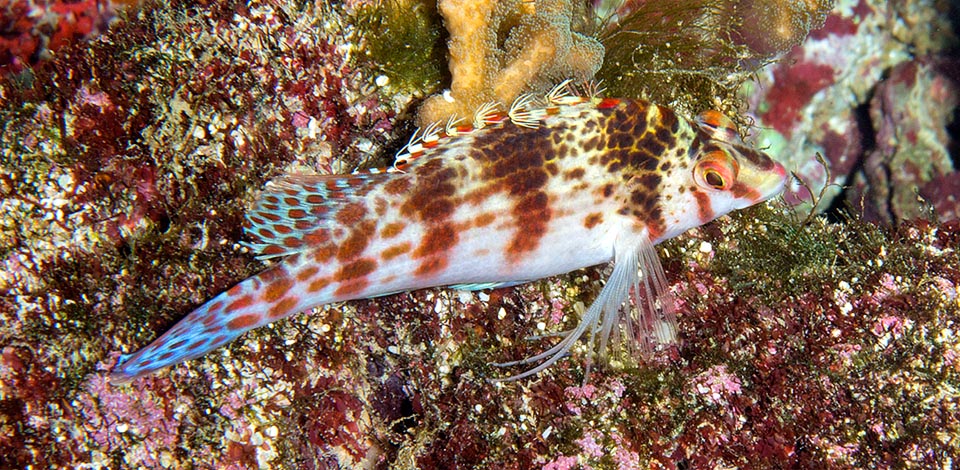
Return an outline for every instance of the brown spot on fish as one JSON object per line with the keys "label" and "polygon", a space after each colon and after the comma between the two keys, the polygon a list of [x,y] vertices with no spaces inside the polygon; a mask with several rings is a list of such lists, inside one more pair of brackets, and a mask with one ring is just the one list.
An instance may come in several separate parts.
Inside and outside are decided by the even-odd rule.
{"label": "brown spot on fish", "polygon": [[421,277],[436,273],[444,269],[448,265],[448,261],[445,257],[435,256],[424,261],[419,265],[414,274],[419,277]]}
{"label": "brown spot on fish", "polygon": [[587,216],[584,220],[584,225],[587,229],[591,229],[600,224],[603,219],[602,214],[598,213],[592,213]]}
{"label": "brown spot on fish", "polygon": [[410,251],[412,247],[410,242],[404,242],[401,244],[392,246],[382,251],[380,257],[384,261],[388,261],[394,258]]}
{"label": "brown spot on fish", "polygon": [[549,206],[549,199],[545,192],[537,192],[526,196],[517,203],[512,212],[517,225],[517,229],[513,238],[506,249],[512,261],[517,261],[524,254],[537,248],[542,237],[546,234],[548,225],[552,215]]}
{"label": "brown spot on fish", "polygon": [[458,235],[452,224],[444,224],[439,226],[429,228],[421,243],[413,254],[414,258],[422,258],[442,253],[451,249],[458,243]]}
{"label": "brown spot on fish", "polygon": [[364,258],[352,262],[341,267],[337,272],[334,278],[337,282],[342,282],[364,277],[375,271],[378,266],[376,261],[368,258]]}
{"label": "brown spot on fish", "polygon": [[258,323],[260,319],[260,315],[252,314],[245,314],[231,320],[227,323],[227,327],[232,330],[241,330],[250,328],[254,326]]}
{"label": "brown spot on fish", "polygon": [[582,168],[574,168],[576,169],[568,170],[564,175],[564,179],[569,181],[570,180],[578,180],[583,178],[585,174],[585,170]]}
{"label": "brown spot on fish", "polygon": [[411,186],[410,178],[403,176],[396,176],[392,178],[384,186],[385,191],[390,195],[397,196],[402,195],[408,192]]}
{"label": "brown spot on fish", "polygon": [[268,314],[271,319],[275,319],[283,317],[295,312],[294,309],[297,306],[298,302],[297,298],[293,297],[286,297],[270,308]]}
{"label": "brown spot on fish", "polygon": [[496,216],[492,213],[483,213],[479,215],[474,219],[473,226],[476,227],[483,227],[488,225],[492,223],[496,220]]}
{"label": "brown spot on fish", "polygon": [[407,224],[400,222],[394,222],[388,224],[384,226],[380,233],[380,236],[385,239],[393,238],[400,234],[405,228]]}
{"label": "brown spot on fish", "polygon": [[338,298],[351,298],[361,293],[370,283],[364,279],[358,279],[341,285],[334,291],[334,296]]}
{"label": "brown spot on fish", "polygon": [[312,278],[319,272],[319,268],[316,266],[308,266],[301,271],[296,275],[297,281],[304,282]]}
{"label": "brown spot on fish", "polygon": [[314,255],[314,260],[319,263],[326,263],[334,257],[338,250],[336,246],[332,244],[328,244],[315,249]]}
{"label": "brown spot on fish", "polygon": [[284,277],[276,280],[267,286],[262,297],[264,301],[270,303],[274,302],[286,294],[293,285],[293,281],[289,278]]}
{"label": "brown spot on fish", "polygon": [[322,278],[314,281],[309,284],[308,288],[308,292],[313,293],[318,292],[328,286],[331,282],[329,278]]}
{"label": "brown spot on fish", "polygon": [[253,296],[248,294],[235,300],[228,305],[224,311],[227,313],[231,313],[251,306],[254,302]]}
{"label": "brown spot on fish", "polygon": [[346,226],[350,226],[358,222],[363,219],[367,212],[365,204],[358,202],[354,202],[346,205],[339,210],[336,215],[335,220],[339,223]]}
{"label": "brown spot on fish", "polygon": [[350,234],[340,245],[337,255],[337,259],[341,261],[348,261],[356,258],[360,256],[369,244],[376,227],[376,222],[371,220],[367,220],[354,227]]}

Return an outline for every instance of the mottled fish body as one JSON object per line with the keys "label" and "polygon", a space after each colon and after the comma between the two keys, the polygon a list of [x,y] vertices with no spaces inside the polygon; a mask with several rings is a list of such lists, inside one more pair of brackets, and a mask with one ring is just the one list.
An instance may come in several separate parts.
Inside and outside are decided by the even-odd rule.
{"label": "mottled fish body", "polygon": [[[719,112],[709,111],[690,121],[661,106],[638,100],[571,96],[561,85],[537,103],[529,96],[521,97],[506,114],[487,108],[479,110],[472,123],[437,125],[415,135],[391,170],[349,175],[286,175],[268,185],[248,215],[250,244],[263,259],[278,258],[278,263],[205,303],[148,346],[121,359],[111,378],[121,383],[211,351],[248,330],[324,304],[450,284],[468,289],[517,284],[615,260],[613,274],[578,326],[544,354],[510,364],[540,363],[513,379],[536,373],[558,360],[586,332],[599,339],[601,352],[610,337],[625,333],[631,343],[649,350],[651,336],[669,342],[674,321],[664,276],[652,246],[731,211],[759,203],[780,193],[786,180],[785,168],[741,141],[733,124]],[[635,296],[633,308],[625,308],[632,290]]]}

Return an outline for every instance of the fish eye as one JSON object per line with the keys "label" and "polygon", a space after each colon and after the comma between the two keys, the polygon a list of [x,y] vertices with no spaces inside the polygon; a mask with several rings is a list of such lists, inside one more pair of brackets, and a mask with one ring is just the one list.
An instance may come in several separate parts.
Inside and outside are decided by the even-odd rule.
{"label": "fish eye", "polygon": [[725,183],[723,178],[720,173],[712,169],[706,169],[703,174],[704,181],[715,189],[724,189]]}
{"label": "fish eye", "polygon": [[712,190],[728,190],[736,179],[738,171],[738,167],[737,162],[722,151],[715,151],[704,156],[697,164],[694,170],[694,178],[697,184],[704,188]]}

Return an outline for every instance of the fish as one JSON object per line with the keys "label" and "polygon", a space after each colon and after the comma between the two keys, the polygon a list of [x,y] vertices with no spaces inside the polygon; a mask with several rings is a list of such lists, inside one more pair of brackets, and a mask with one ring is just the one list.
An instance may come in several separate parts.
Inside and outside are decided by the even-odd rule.
{"label": "fish", "polygon": [[515,380],[537,374],[569,354],[575,343],[587,334],[593,349],[602,356],[610,344],[625,344],[638,354],[676,341],[675,306],[654,245],[730,212],[766,201],[781,193],[788,177],[785,168],[766,154],[742,142],[735,124],[720,111],[707,110],[691,120],[664,106],[638,99],[600,97],[595,87],[578,92],[567,80],[540,97],[524,93],[505,112],[492,105],[482,106],[469,121],[454,118],[416,131],[390,168],[342,175],[284,175],[267,184],[247,216],[248,247],[274,264],[201,305],[144,348],[121,356],[109,377],[113,383],[125,383],[207,353],[230,342],[248,330],[327,304],[441,286],[470,290],[511,286],[613,261],[611,276],[574,328],[558,335],[561,339],[541,354],[496,366],[533,366],[504,380]]}

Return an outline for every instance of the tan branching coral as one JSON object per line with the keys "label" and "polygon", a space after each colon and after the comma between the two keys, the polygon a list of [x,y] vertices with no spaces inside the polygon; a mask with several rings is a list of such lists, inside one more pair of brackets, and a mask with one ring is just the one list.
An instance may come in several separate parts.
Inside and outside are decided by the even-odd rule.
{"label": "tan branching coral", "polygon": [[548,87],[566,78],[585,80],[593,77],[603,61],[604,49],[598,40],[581,32],[589,28],[585,4],[576,1],[548,0],[525,1],[521,0],[440,0],[438,6],[449,34],[449,63],[452,80],[449,90],[426,100],[420,109],[419,122],[423,125],[446,119],[453,115],[468,117],[482,104],[494,101],[507,105],[523,92]]}

